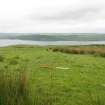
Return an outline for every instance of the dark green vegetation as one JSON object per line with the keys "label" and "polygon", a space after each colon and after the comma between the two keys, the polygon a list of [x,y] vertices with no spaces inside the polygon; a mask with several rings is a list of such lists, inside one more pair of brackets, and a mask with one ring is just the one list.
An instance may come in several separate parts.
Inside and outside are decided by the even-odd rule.
{"label": "dark green vegetation", "polygon": [[[103,56],[94,56],[100,54],[101,50],[104,54],[105,49],[105,45],[97,46],[98,45],[90,46],[48,46],[44,47],[36,46],[31,46],[17,45],[19,46],[14,46],[2,48],[0,48],[0,105],[105,105],[105,57]],[[69,53],[61,50],[63,49],[68,50],[69,48],[70,52]],[[68,68],[70,69],[60,69],[55,67]],[[91,49],[92,50],[96,51],[95,52],[90,54]],[[72,50],[74,49],[75,51],[75,48],[78,53],[74,53],[76,52]],[[80,49],[84,52],[80,53]],[[71,51],[73,51],[72,53],[71,55]]]}

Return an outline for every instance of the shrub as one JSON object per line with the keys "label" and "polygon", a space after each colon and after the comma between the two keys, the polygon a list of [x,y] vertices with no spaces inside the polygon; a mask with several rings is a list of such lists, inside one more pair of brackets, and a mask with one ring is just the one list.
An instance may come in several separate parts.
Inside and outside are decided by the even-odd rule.
{"label": "shrub", "polygon": [[105,57],[105,53],[103,52],[102,54],[102,51],[99,55],[102,57]]}
{"label": "shrub", "polygon": [[4,57],[0,55],[0,62],[3,62],[4,61]]}
{"label": "shrub", "polygon": [[10,59],[9,62],[9,64],[13,65],[17,65],[18,63],[19,62],[15,59]]}
{"label": "shrub", "polygon": [[80,50],[80,54],[86,54],[86,51],[84,50]]}
{"label": "shrub", "polygon": [[16,59],[20,59],[20,57],[18,56],[16,56],[12,58]]}
{"label": "shrub", "polygon": [[57,48],[55,48],[51,51],[56,52],[60,50]]}
{"label": "shrub", "polygon": [[71,49],[71,53],[76,54],[80,54],[80,51],[82,50],[78,49],[74,48],[76,49]]}
{"label": "shrub", "polygon": [[65,48],[64,53],[71,53],[71,50],[67,49],[66,50]]}

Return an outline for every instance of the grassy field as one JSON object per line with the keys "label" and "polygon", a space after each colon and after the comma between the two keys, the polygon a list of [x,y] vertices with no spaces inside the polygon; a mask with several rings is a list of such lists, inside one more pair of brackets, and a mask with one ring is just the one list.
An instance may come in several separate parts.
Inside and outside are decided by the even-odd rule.
{"label": "grassy field", "polygon": [[[105,47],[104,45],[98,46],[97,45],[91,46],[47,46],[43,47],[39,46],[29,46],[19,45],[17,46],[13,46],[0,48],[0,105],[105,105],[105,55],[104,57],[105,51]],[[77,53],[74,52],[76,51]]]}

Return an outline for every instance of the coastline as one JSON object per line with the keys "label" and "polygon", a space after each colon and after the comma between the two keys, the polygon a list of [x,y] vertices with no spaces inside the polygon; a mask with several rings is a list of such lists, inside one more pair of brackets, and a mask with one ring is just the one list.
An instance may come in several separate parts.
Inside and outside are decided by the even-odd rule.
{"label": "coastline", "polygon": [[19,40],[15,39],[17,40],[11,39],[0,39],[0,47],[3,47],[13,45],[21,45],[19,44],[24,45],[38,45],[42,46],[53,45],[92,45],[96,44],[101,45],[105,45],[105,41],[35,41],[23,40]]}

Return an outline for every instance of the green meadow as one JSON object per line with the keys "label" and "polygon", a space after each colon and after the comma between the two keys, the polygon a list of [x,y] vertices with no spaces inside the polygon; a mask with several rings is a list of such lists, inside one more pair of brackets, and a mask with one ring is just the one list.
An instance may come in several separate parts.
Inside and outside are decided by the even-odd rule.
{"label": "green meadow", "polygon": [[38,46],[20,45],[16,45],[18,46],[1,47],[0,50],[0,105],[105,105],[105,46],[103,45],[78,46]]}

